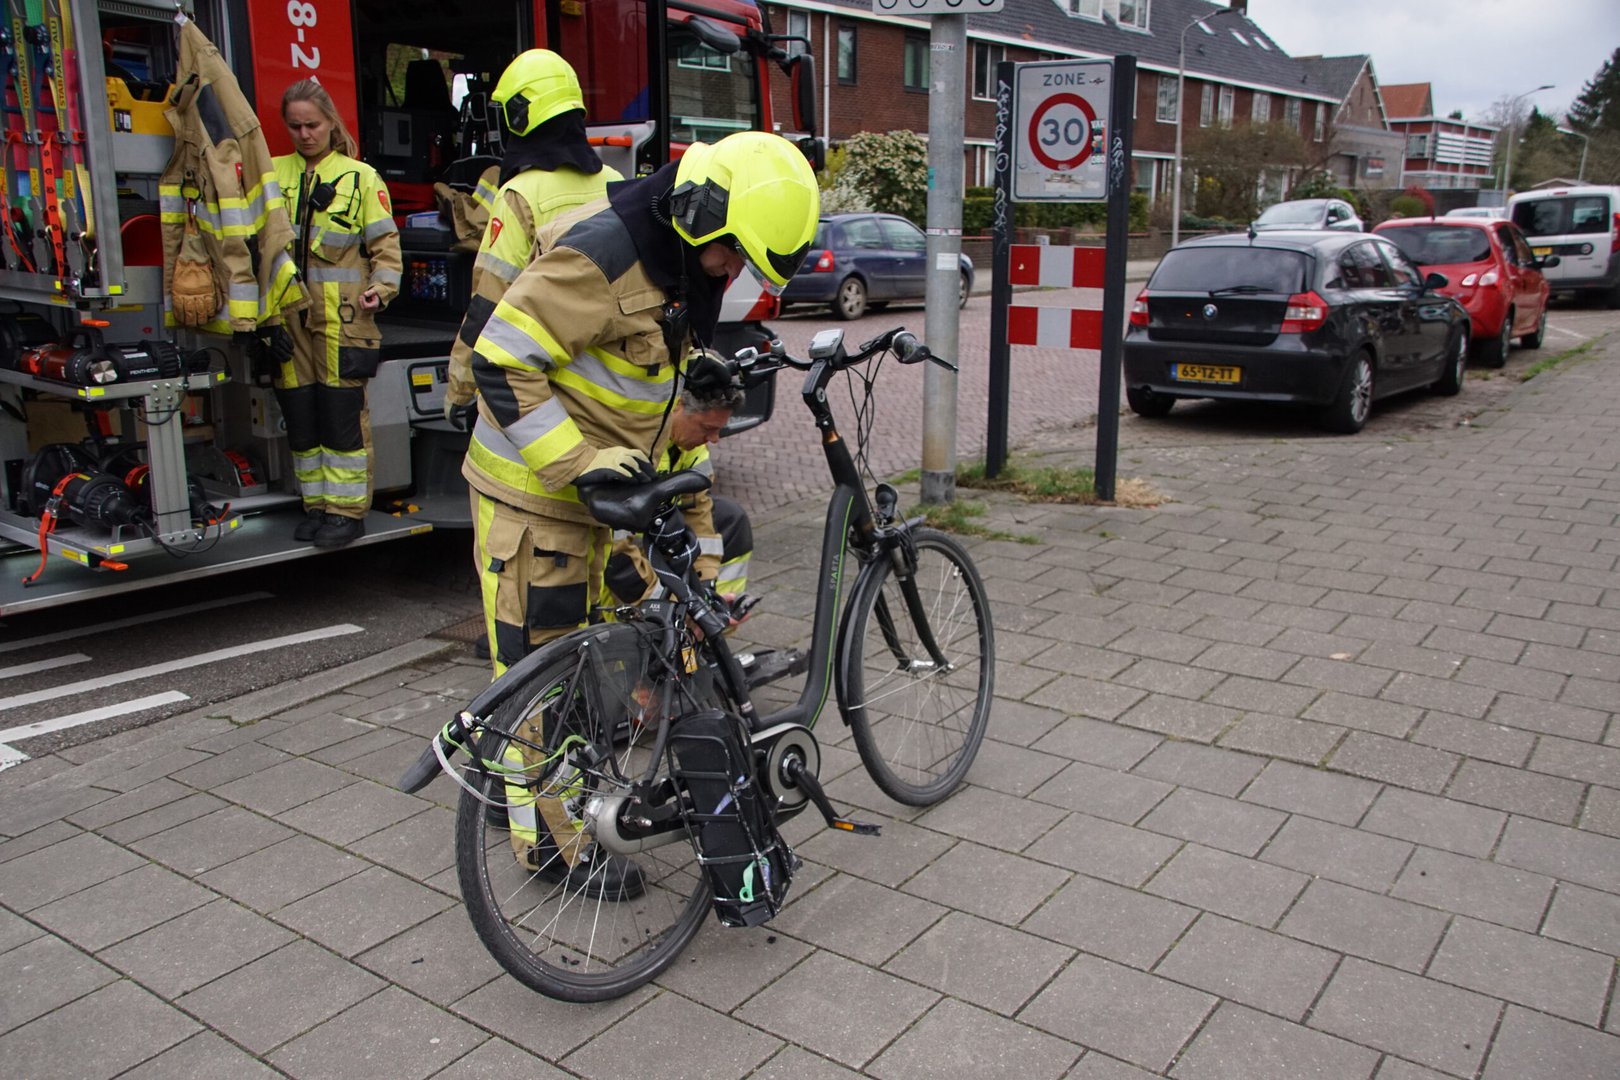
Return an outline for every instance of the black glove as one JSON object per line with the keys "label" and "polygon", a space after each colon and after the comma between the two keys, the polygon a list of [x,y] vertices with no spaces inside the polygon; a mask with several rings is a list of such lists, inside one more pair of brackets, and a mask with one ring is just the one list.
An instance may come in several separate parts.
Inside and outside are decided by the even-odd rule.
{"label": "black glove", "polygon": [[292,337],[283,325],[258,326],[253,331],[236,331],[233,335],[233,343],[240,347],[249,360],[251,378],[256,384],[265,385],[272,383],[278,367],[293,355],[294,347]]}
{"label": "black glove", "polygon": [[444,401],[444,417],[454,428],[460,431],[469,431],[477,416],[478,411],[476,401],[465,403],[457,403],[446,397]]}

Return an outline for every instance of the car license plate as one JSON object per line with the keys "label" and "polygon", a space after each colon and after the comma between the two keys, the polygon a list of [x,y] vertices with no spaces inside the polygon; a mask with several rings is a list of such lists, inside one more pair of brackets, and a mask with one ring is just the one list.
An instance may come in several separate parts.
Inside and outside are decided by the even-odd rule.
{"label": "car license plate", "polygon": [[1550,254],[1552,250],[1551,247],[1537,247],[1532,248],[1533,254],[1538,258],[1544,257]]}
{"label": "car license plate", "polygon": [[1231,366],[1185,363],[1172,364],[1171,376],[1175,381],[1184,382],[1235,384],[1240,381],[1241,367]]}

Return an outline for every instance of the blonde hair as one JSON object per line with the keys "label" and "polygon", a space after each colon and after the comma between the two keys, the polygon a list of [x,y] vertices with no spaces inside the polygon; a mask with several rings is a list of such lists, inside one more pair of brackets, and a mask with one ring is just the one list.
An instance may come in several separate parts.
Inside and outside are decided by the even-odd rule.
{"label": "blonde hair", "polygon": [[287,119],[287,109],[291,103],[299,101],[313,103],[333,126],[330,139],[330,149],[350,157],[359,158],[359,145],[346,127],[329,93],[317,82],[311,79],[305,79],[293,83],[284,91],[280,109],[283,120]]}

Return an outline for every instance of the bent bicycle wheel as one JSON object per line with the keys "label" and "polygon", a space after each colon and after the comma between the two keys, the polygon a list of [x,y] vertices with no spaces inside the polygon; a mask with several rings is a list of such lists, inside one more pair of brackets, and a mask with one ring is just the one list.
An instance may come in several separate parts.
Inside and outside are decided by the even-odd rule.
{"label": "bent bicycle wheel", "polygon": [[[651,787],[666,800],[629,801],[630,788],[650,762],[657,724],[648,722],[648,648],[641,631],[623,623],[581,630],[544,647],[553,655],[528,671],[520,688],[497,709],[477,748],[488,774],[469,771],[468,779],[497,805],[494,809],[464,790],[456,822],[456,858],[462,896],[478,936],[502,967],[526,985],[550,997],[572,1002],[602,1001],[627,994],[665,970],[697,932],[709,907],[707,878],[672,802],[675,790],[662,763]],[[636,828],[615,824],[626,818],[658,818],[663,824]],[[636,836],[626,852],[625,828]]]}
{"label": "bent bicycle wheel", "polygon": [[960,783],[974,759],[987,726],[994,688],[994,636],[989,604],[982,580],[966,551],[953,538],[931,529],[913,531],[917,554],[915,572],[902,576],[887,558],[861,579],[847,615],[840,665],[841,701],[863,763],[880,790],[906,805],[930,805],[945,797]]}

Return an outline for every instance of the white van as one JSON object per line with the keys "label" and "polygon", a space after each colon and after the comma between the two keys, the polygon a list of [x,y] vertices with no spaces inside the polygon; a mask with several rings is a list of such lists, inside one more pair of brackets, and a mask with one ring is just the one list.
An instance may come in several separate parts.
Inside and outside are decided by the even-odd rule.
{"label": "white van", "polygon": [[1521,229],[1537,257],[1558,256],[1560,263],[1542,271],[1554,294],[1580,292],[1606,301],[1610,307],[1620,308],[1620,186],[1585,186],[1529,191],[1514,195],[1508,203],[1508,218]]}

